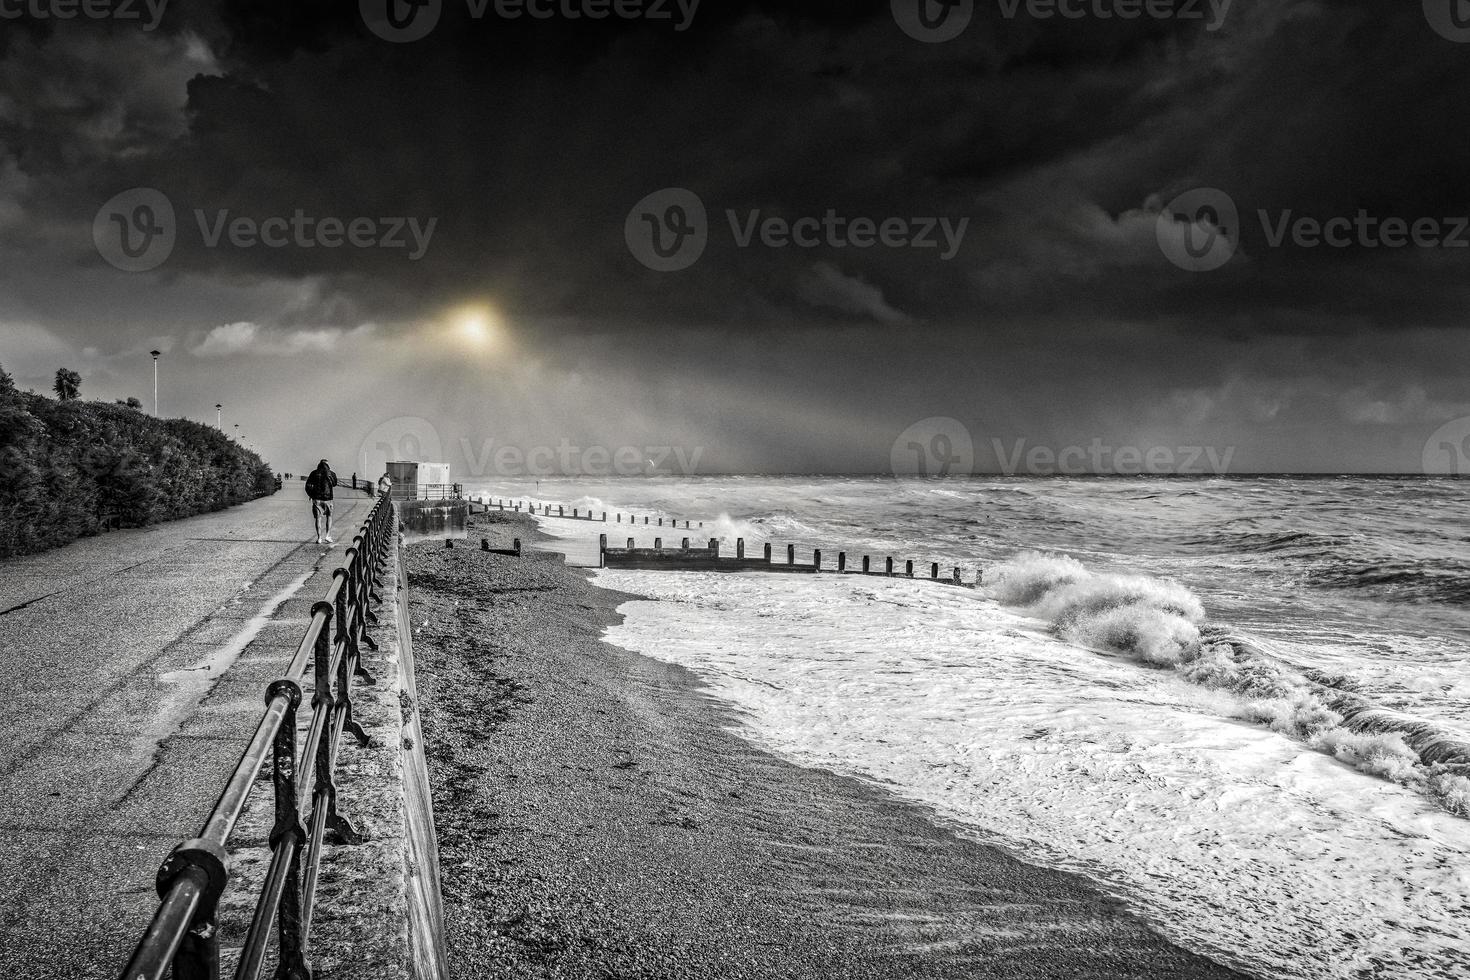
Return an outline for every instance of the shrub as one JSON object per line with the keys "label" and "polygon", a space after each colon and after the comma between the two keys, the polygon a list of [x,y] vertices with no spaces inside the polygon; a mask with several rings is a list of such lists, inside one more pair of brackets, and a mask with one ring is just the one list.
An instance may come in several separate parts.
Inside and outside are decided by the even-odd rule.
{"label": "shrub", "polygon": [[274,492],[276,482],[267,463],[211,426],[180,419],[158,420],[129,405],[54,399],[16,389],[0,368],[0,558],[46,550],[98,532],[105,516],[114,515],[121,526],[136,527],[222,509]]}

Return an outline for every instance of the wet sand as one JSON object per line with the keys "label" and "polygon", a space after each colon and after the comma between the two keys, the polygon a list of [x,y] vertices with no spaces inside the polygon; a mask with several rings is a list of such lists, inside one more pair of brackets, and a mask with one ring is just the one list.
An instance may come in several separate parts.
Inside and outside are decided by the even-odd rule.
{"label": "wet sand", "polygon": [[472,547],[420,544],[405,551],[421,712],[440,841],[448,952],[455,977],[681,978],[1220,978],[1241,976],[1171,944],[1081,877],[1027,865],[996,848],[958,837],[924,812],[858,780],[787,764],[740,739],[733,710],[706,695],[696,674],[606,644],[599,638],[626,596],[595,587],[555,555],[529,551],[520,559],[478,551],[482,535],[496,548],[537,535],[528,517],[494,514],[472,518]]}

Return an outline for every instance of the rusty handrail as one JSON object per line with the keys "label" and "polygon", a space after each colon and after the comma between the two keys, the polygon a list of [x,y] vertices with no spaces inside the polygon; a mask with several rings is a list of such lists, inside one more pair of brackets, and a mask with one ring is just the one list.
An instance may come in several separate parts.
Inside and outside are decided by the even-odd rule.
{"label": "rusty handrail", "polygon": [[[236,980],[255,980],[268,955],[273,923],[276,927],[276,976],[288,980],[309,980],[311,974],[306,951],[325,834],[330,830],[346,843],[359,843],[363,836],[338,809],[334,770],[341,737],[345,731],[366,747],[369,736],[352,717],[351,682],[354,676],[373,684],[373,677],[362,665],[362,646],[378,649],[367,628],[378,623],[372,605],[383,601],[377,590],[395,528],[391,500],[380,496],[355,536],[324,597],[313,605],[309,625],[284,674],[267,686],[262,717],[198,836],[177,846],[160,866],[156,883],[161,903],[120,975],[121,980],[161,980],[171,972],[175,980],[217,980],[219,975],[218,902],[228,882],[226,846],[269,753],[276,808],[270,839],[271,861],[237,965]],[[312,669],[311,722],[306,737],[298,747],[296,717],[303,698],[301,683],[309,665]]]}

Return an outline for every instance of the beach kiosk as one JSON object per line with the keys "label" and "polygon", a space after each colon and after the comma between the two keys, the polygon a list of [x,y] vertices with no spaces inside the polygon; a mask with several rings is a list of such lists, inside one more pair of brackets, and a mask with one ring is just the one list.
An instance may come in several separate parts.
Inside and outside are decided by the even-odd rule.
{"label": "beach kiosk", "polygon": [[462,495],[461,488],[451,482],[449,464],[417,461],[388,461],[386,471],[392,483],[391,496],[395,504],[405,543],[431,538],[466,539],[469,505]]}

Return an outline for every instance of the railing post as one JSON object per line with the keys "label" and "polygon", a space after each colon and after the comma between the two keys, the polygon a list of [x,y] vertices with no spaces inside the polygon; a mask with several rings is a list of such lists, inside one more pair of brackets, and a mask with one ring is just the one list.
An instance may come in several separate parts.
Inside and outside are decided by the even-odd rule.
{"label": "railing post", "polygon": [[199,883],[202,895],[190,926],[179,945],[172,962],[173,980],[219,980],[219,956],[217,918],[218,901],[228,881],[227,854],[221,845],[202,839],[191,839],[177,846],[160,866],[156,879],[156,892],[164,899],[181,877],[191,876]]}
{"label": "railing post", "polygon": [[[266,695],[268,704],[281,694],[288,696],[287,707],[273,742],[273,776],[275,820],[269,839],[273,852],[285,847],[290,849],[283,892],[276,914],[278,941],[276,979],[281,980],[312,980],[304,946],[304,906],[301,860],[306,834],[300,818],[296,750],[296,714],[302,698],[301,688],[293,681],[281,678],[269,685]],[[328,618],[317,638],[318,676],[326,672],[321,664],[322,651],[329,645],[331,606],[323,602],[315,608],[326,607]]]}

